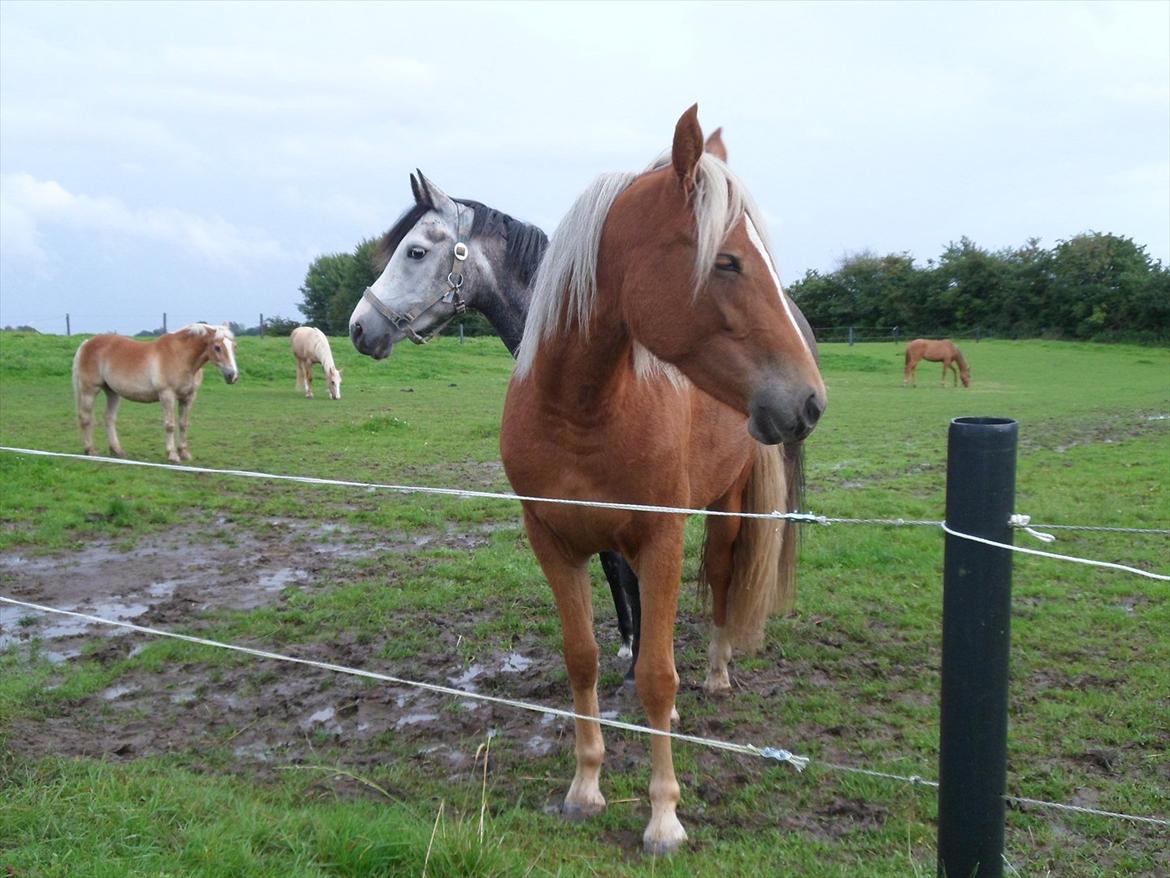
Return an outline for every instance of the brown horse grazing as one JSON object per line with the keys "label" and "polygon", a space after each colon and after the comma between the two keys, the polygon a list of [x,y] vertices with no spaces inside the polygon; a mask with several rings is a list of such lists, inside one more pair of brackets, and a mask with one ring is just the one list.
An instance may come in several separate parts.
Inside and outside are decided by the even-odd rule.
{"label": "brown horse grazing", "polygon": [[970,387],[970,369],[960,350],[949,339],[933,340],[919,338],[908,343],[905,351],[904,386],[908,383],[916,387],[916,369],[920,361],[924,359],[929,361],[942,363],[942,376],[941,382],[943,387],[949,370],[954,370],[954,387],[961,378],[964,387]]}
{"label": "brown horse grazing", "polygon": [[336,400],[341,398],[342,371],[336,367],[327,337],[316,327],[302,326],[294,329],[291,334],[290,339],[292,350],[297,362],[297,374],[298,388],[303,389],[307,398],[313,398],[312,385],[312,366],[316,363],[320,363],[325,375],[330,398]]}
{"label": "brown horse grazing", "polygon": [[[705,150],[694,106],[678,120],[670,160],[642,174],[606,174],[585,191],[562,222],[542,263],[503,416],[500,447],[507,474],[516,491],[528,495],[706,508],[733,512],[784,508],[788,489],[780,443],[796,442],[809,435],[825,407],[825,389],[813,355],[778,281],[751,198],[723,161]],[[524,502],[525,525],[535,554],[553,590],[562,623],[564,654],[577,714],[598,716],[598,649],[593,633],[588,557],[600,550],[616,550],[629,560],[641,583],[641,638],[635,685],[651,726],[667,731],[678,685],[672,642],[683,562],[683,516]],[[790,598],[792,553],[783,549],[786,528],[779,521],[709,517],[702,572],[711,593],[714,622],[709,689],[727,688],[726,665],[732,646],[749,647],[762,641],[765,615]],[[679,795],[669,737],[652,737],[651,818],[642,838],[648,853],[668,853],[687,839],[676,812]],[[576,774],[563,804],[566,817],[588,817],[606,806],[598,783],[605,745],[597,722],[576,720]]]}
{"label": "brown horse grazing", "polygon": [[[83,342],[75,355],[72,373],[78,418],[85,454],[95,454],[92,432],[94,401],[98,390],[104,390],[107,398],[105,422],[110,451],[114,456],[125,456],[116,432],[117,411],[122,397],[138,402],[161,402],[163,407],[167,457],[173,463],[191,459],[187,441],[189,414],[203,378],[202,367],[209,362],[216,363],[228,384],[235,384],[239,376],[235,358],[235,338],[229,327],[194,323],[147,343],[114,334],[97,335]],[[178,409],[178,441],[176,446],[176,404]]]}

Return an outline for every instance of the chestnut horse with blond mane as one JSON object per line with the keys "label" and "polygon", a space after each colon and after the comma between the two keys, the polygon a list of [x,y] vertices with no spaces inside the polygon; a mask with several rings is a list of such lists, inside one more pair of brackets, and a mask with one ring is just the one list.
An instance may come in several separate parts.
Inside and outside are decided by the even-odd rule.
{"label": "chestnut horse with blond mane", "polygon": [[919,338],[908,343],[905,351],[904,386],[908,383],[916,387],[916,370],[920,360],[942,363],[942,374],[941,383],[944,388],[948,371],[954,371],[954,387],[961,378],[964,387],[970,387],[970,368],[957,346],[950,339],[932,340]]}
{"label": "chestnut horse with blond mane", "polygon": [[81,436],[85,454],[96,454],[92,435],[95,397],[99,390],[106,393],[105,425],[111,454],[118,457],[125,456],[116,432],[116,418],[121,398],[139,402],[161,402],[163,410],[167,459],[173,463],[191,459],[187,438],[190,411],[203,378],[202,367],[210,362],[217,366],[228,384],[236,384],[239,374],[235,358],[236,339],[229,327],[194,323],[149,342],[143,342],[116,334],[99,334],[79,345],[73,362],[72,377]]}
{"label": "chestnut horse with blond mane", "polygon": [[[786,508],[785,462],[779,444],[800,441],[810,433],[825,407],[825,389],[811,349],[779,282],[752,198],[722,160],[706,151],[694,106],[678,122],[669,161],[641,174],[604,174],[582,194],[561,223],[541,264],[501,427],[501,455],[515,491],[531,496],[703,508],[728,513]],[[678,683],[673,654],[673,637],[682,569],[685,516],[524,501],[524,518],[529,540],[554,593],[562,624],[564,655],[577,714],[598,717],[598,648],[593,632],[588,557],[601,550],[616,550],[629,560],[640,581],[642,612],[635,685],[651,726],[668,732]],[[749,649],[762,641],[765,616],[791,599],[793,553],[784,522],[731,516],[708,517],[702,576],[710,590],[714,621],[707,689],[728,689],[727,664],[733,647]],[[669,853],[687,839],[676,812],[680,791],[674,772],[670,737],[651,737],[650,820],[642,839],[649,853]],[[599,723],[576,720],[576,773],[563,805],[567,817],[586,817],[606,807],[598,782],[604,747]]]}
{"label": "chestnut horse with blond mane", "polygon": [[320,363],[324,372],[328,391],[332,400],[341,399],[342,372],[335,365],[328,339],[320,329],[308,326],[294,328],[290,337],[292,351],[297,362],[297,374],[298,388],[303,389],[306,398],[313,398],[312,385],[312,366],[316,363]]}

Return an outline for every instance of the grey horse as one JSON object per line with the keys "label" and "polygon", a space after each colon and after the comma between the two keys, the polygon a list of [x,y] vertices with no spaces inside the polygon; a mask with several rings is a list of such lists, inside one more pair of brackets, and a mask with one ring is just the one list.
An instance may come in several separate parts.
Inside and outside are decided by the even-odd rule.
{"label": "grey horse", "polygon": [[[476,201],[451,198],[419,171],[410,178],[415,202],[381,239],[377,259],[382,272],[353,310],[349,325],[350,338],[358,351],[379,360],[389,356],[397,343],[405,339],[421,345],[435,336],[452,320],[467,309],[479,311],[491,323],[510,352],[516,356],[527,317],[531,285],[549,241],[544,231]],[[637,577],[627,562],[617,553],[603,552],[598,556],[612,592],[622,644],[618,655],[632,657],[625,681],[632,681],[637,658],[640,606]]]}

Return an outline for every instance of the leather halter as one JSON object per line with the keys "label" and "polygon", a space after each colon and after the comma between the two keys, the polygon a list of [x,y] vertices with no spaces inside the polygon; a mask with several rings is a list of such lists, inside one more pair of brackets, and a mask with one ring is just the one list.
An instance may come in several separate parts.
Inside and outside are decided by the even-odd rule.
{"label": "leather halter", "polygon": [[[451,268],[447,277],[448,287],[422,303],[404,312],[395,311],[379,299],[369,286],[363,291],[363,298],[397,329],[402,330],[414,344],[424,344],[436,335],[455,317],[466,312],[466,303],[459,292],[465,280],[461,268],[470,253],[466,242],[473,211],[456,203],[457,214],[456,231],[456,242],[453,249]],[[419,334],[413,327],[414,322],[441,302],[454,304],[454,313],[424,334]]]}

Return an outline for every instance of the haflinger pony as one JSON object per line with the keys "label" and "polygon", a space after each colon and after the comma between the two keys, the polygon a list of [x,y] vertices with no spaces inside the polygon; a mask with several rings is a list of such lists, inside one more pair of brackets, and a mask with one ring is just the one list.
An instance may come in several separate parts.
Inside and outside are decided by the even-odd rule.
{"label": "haflinger pony", "polygon": [[[694,106],[678,120],[669,162],[642,174],[606,174],[588,188],[562,221],[542,262],[517,363],[506,399],[501,434],[502,461],[514,489],[523,495],[740,511],[771,511],[786,507],[785,461],[779,445],[805,439],[825,408],[826,392],[811,349],[779,282],[752,199],[724,162],[706,151]],[[597,717],[598,648],[593,633],[587,558],[601,549],[616,550],[629,560],[641,581],[642,620],[635,686],[652,727],[668,731],[678,683],[673,654],[673,633],[682,568],[685,517],[679,515],[524,501],[524,518],[531,545],[554,593],[562,622],[564,654],[577,714]],[[714,623],[707,688],[725,689],[731,649],[759,645],[767,612],[788,603],[794,557],[783,521],[708,517],[702,576],[710,590]],[[647,852],[670,853],[687,839],[676,812],[679,795],[668,736],[652,736],[651,814],[643,839]],[[599,782],[604,747],[599,724],[580,718],[576,723],[576,772],[563,806],[567,817],[586,817],[605,808]]]}
{"label": "haflinger pony", "polygon": [[328,339],[320,329],[308,326],[294,328],[290,336],[291,348],[297,363],[297,376],[298,388],[303,389],[306,398],[313,399],[312,384],[312,365],[320,363],[324,372],[330,399],[337,400],[341,398],[341,388],[342,376],[341,371],[335,365]]}
{"label": "haflinger pony", "polygon": [[190,412],[203,379],[202,367],[209,362],[217,366],[228,384],[235,384],[240,376],[235,357],[236,340],[229,326],[194,323],[145,343],[117,334],[98,334],[80,345],[74,358],[72,374],[78,419],[85,454],[96,454],[92,436],[94,400],[99,390],[106,393],[105,424],[111,455],[125,457],[116,432],[116,418],[121,398],[139,402],[161,402],[163,410],[167,459],[173,463],[191,459],[187,438]]}
{"label": "haflinger pony", "polygon": [[908,383],[916,387],[916,370],[920,361],[924,359],[929,361],[942,363],[941,383],[944,388],[948,371],[953,370],[955,387],[960,379],[965,387],[970,387],[970,367],[958,348],[950,339],[933,340],[918,338],[908,343],[905,351],[904,386]]}

